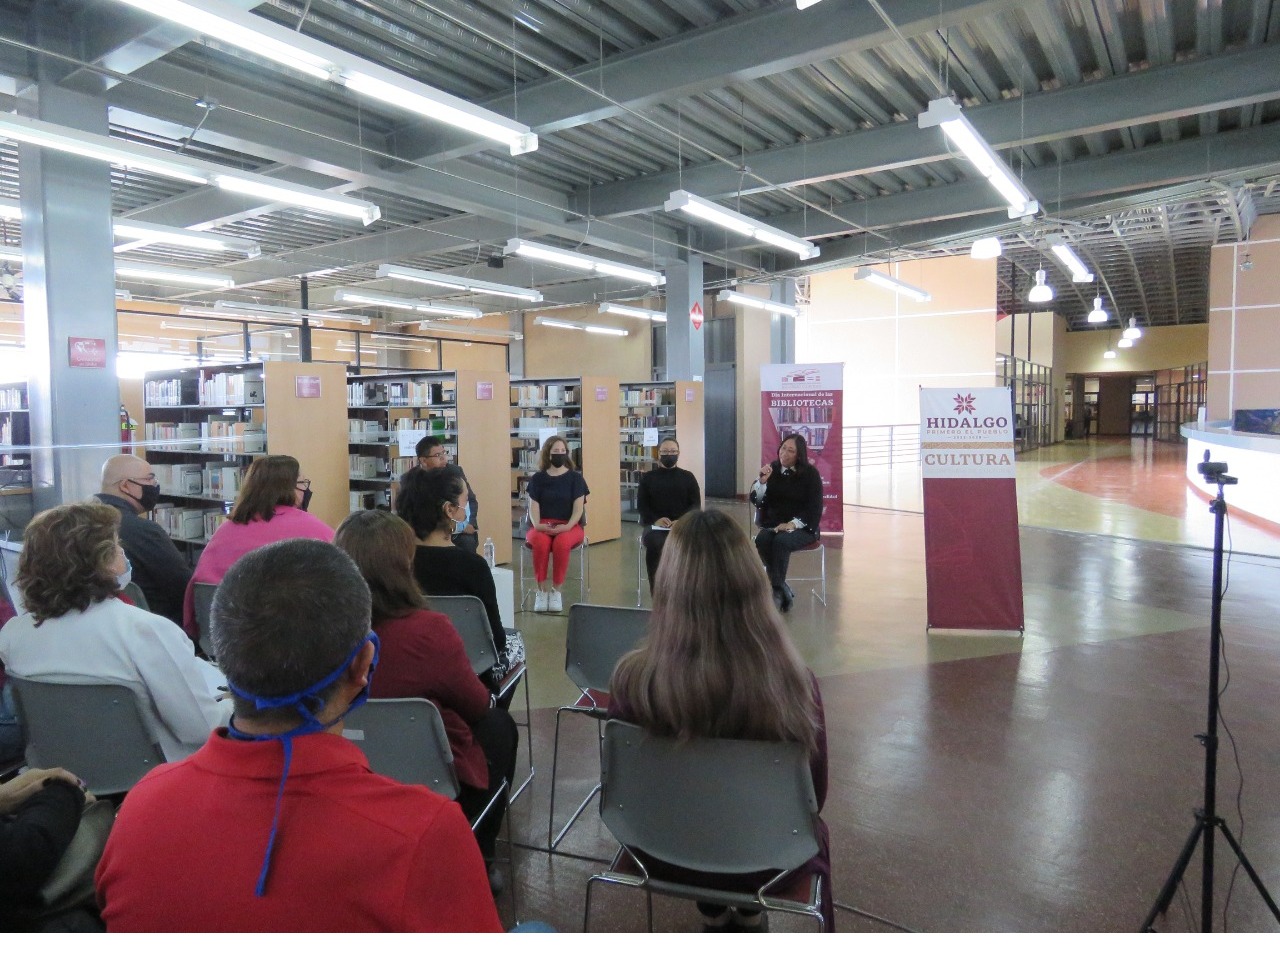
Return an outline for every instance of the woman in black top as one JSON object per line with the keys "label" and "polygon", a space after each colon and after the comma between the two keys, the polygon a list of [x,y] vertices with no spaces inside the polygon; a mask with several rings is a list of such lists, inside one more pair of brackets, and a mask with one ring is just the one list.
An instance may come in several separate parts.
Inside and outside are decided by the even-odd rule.
{"label": "woman in black top", "polygon": [[808,463],[806,442],[802,436],[793,433],[784,437],[778,449],[778,459],[762,468],[750,494],[751,501],[759,506],[757,523],[761,528],[755,539],[756,548],[767,570],[776,604],[786,613],[792,606],[793,594],[786,582],[790,553],[817,542],[823,506],[822,480],[816,468]]}
{"label": "woman in black top", "polygon": [[646,528],[642,534],[649,585],[652,593],[659,561],[672,523],[689,511],[701,509],[701,491],[696,477],[690,472],[676,466],[680,452],[679,444],[673,437],[662,441],[658,448],[658,460],[660,467],[650,470],[641,475],[638,486],[637,503],[641,524]]}
{"label": "woman in black top", "polygon": [[575,468],[565,439],[554,434],[544,442],[539,455],[539,470],[529,481],[526,488],[529,499],[530,528],[526,536],[532,555],[537,590],[534,612],[559,612],[563,609],[560,589],[567,576],[570,552],[584,540],[585,500],[589,492],[585,479]]}

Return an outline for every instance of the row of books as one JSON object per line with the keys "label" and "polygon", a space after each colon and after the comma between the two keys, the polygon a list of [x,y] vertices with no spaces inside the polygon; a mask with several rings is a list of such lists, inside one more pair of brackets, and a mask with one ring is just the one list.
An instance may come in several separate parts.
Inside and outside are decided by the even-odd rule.
{"label": "row of books", "polygon": [[26,409],[27,404],[25,395],[26,391],[20,388],[6,388],[0,390],[0,410],[19,410]]}
{"label": "row of books", "polygon": [[242,470],[238,465],[201,464],[153,464],[153,469],[163,494],[182,496],[202,497],[233,501],[239,493],[242,479]]}
{"label": "row of books", "polygon": [[166,532],[172,539],[196,541],[209,539],[221,524],[227,520],[226,514],[217,509],[182,507],[172,504],[161,503],[154,509],[153,518]]}
{"label": "row of books", "polygon": [[625,443],[620,443],[620,459],[624,461],[638,462],[652,462],[652,457],[654,448],[640,443]]}
{"label": "row of books", "polygon": [[356,419],[348,419],[348,433],[350,442],[387,442],[389,437],[389,429],[379,421],[372,421]]}
{"label": "row of books", "polygon": [[647,388],[625,388],[620,391],[620,402],[622,406],[651,405],[660,404],[669,405],[674,403],[674,391],[669,387],[649,387]]}
{"label": "row of books", "polygon": [[367,510],[390,507],[390,489],[374,491],[350,491],[349,496],[349,512],[354,513]]}
{"label": "row of books", "polygon": [[218,372],[202,376],[199,385],[199,404],[204,405],[255,404],[264,403],[263,381],[261,373],[236,373]]}
{"label": "row of books", "polygon": [[574,405],[579,403],[579,389],[576,385],[558,384],[513,384],[510,389],[510,401],[512,406],[541,405]]}
{"label": "row of books", "polygon": [[451,433],[457,431],[457,420],[455,411],[445,411],[442,415],[423,418],[397,418],[394,424],[394,431],[399,432],[415,432],[421,435],[426,434],[440,435],[447,432]]}
{"label": "row of books", "polygon": [[380,475],[385,476],[389,470],[387,458],[350,454],[349,459],[349,479],[377,479]]}
{"label": "row of books", "polygon": [[428,381],[407,380],[401,381],[354,382],[348,384],[348,406],[423,406],[455,403],[456,382],[435,380]]}
{"label": "row of books", "polygon": [[779,424],[792,423],[829,423],[833,421],[834,408],[830,406],[805,406],[801,407],[784,407],[774,410],[775,419]]}
{"label": "row of books", "polygon": [[145,441],[158,443],[188,440],[191,444],[178,444],[174,449],[245,455],[265,452],[267,436],[260,423],[210,418],[209,420],[196,422],[146,421],[144,432]]}
{"label": "row of books", "polygon": [[675,417],[668,415],[660,415],[640,416],[620,416],[620,426],[625,429],[636,429],[652,427],[661,427],[675,429]]}

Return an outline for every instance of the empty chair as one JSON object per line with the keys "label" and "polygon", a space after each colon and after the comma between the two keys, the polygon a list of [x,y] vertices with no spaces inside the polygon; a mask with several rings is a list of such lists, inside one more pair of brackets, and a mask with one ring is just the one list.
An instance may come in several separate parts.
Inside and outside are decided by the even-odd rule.
{"label": "empty chair", "polygon": [[217,588],[217,584],[195,582],[192,586],[194,608],[198,632],[198,642],[200,649],[211,662],[216,660],[212,644],[210,624],[210,617],[213,598]]}
{"label": "empty chair", "polygon": [[[609,869],[588,879],[583,930],[589,925],[592,886],[600,881],[643,889],[647,894],[648,926],[652,931],[652,894],[656,893],[750,910],[777,911],[811,916],[823,930],[822,898],[830,896],[817,872],[800,869],[821,850],[818,806],[806,752],[799,743],[710,739],[677,740],[655,737],[633,725],[614,720],[607,722],[603,741],[601,819],[621,845]],[[733,882],[734,875],[756,875],[749,885]]]}
{"label": "empty chair", "polygon": [[[461,637],[473,669],[479,676],[491,669],[499,660],[493,644],[493,634],[482,601],[475,596],[430,596],[427,601],[434,610],[447,616]],[[516,725],[524,728],[523,737],[526,743],[529,768],[528,776],[512,794],[512,800],[520,796],[533,779],[535,774],[532,750],[531,725],[531,703],[526,675],[527,664],[524,660],[509,665],[509,671],[502,677],[497,695],[500,700],[507,698],[521,680],[526,679],[523,686],[526,703],[525,721]]]}
{"label": "empty chair", "polygon": [[582,604],[571,605],[566,640],[566,674],[582,693],[577,700],[557,709],[549,810],[548,837],[549,847],[554,850],[599,790],[598,781],[558,834],[553,835],[560,720],[564,713],[581,713],[595,720],[598,730],[606,717],[609,705],[609,684],[614,668],[621,657],[639,645],[648,627],[649,613],[648,609]]}
{"label": "empty chair", "polygon": [[147,773],[165,761],[164,753],[147,727],[133,690],[124,685],[103,683],[59,683],[8,676],[27,737],[26,759],[29,766],[37,768],[62,767],[77,774],[86,784],[88,790],[99,796],[123,794]]}

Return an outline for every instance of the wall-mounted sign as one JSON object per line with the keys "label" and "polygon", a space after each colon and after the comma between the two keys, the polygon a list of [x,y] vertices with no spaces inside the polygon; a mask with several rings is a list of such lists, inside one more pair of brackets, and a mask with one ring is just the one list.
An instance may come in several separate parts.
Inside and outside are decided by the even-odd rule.
{"label": "wall-mounted sign", "polygon": [[106,339],[68,337],[68,362],[71,367],[94,368],[106,368]]}
{"label": "wall-mounted sign", "polygon": [[704,319],[704,314],[702,306],[699,302],[695,302],[690,309],[690,320],[693,327],[696,331],[700,330]]}
{"label": "wall-mounted sign", "polygon": [[493,400],[494,385],[492,381],[478,381],[476,385],[476,400]]}
{"label": "wall-mounted sign", "polygon": [[595,399],[602,402],[608,400],[608,388],[603,386],[597,386],[595,389]]}
{"label": "wall-mounted sign", "polygon": [[317,376],[295,376],[295,396],[298,398],[321,398],[321,378]]}
{"label": "wall-mounted sign", "polygon": [[685,402],[694,402],[696,393],[695,388],[685,388]]}

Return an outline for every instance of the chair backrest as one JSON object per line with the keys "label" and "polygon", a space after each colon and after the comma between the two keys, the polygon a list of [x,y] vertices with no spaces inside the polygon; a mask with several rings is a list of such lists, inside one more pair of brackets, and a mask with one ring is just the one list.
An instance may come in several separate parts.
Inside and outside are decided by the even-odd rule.
{"label": "chair backrest", "polygon": [[372,771],[402,783],[422,785],[450,799],[456,799],[460,791],[445,727],[439,711],[431,701],[419,698],[370,699],[348,717],[343,732],[344,737],[358,743],[365,753]]}
{"label": "chair backrest", "polygon": [[198,640],[200,648],[210,660],[216,659],[213,650],[210,624],[212,603],[218,585],[197,582],[192,585],[194,609],[198,631]]}
{"label": "chair backrest", "polygon": [[496,665],[498,658],[494,645],[492,629],[482,601],[475,596],[460,595],[456,596],[427,596],[427,602],[432,609],[448,616],[461,638],[473,670],[478,676]]}
{"label": "chair backrest", "polygon": [[152,769],[166,761],[162,751],[147,728],[135,692],[123,684],[48,682],[10,676],[7,683],[12,686],[18,711],[27,732],[27,763],[35,768],[62,767],[78,775],[95,795],[123,794]]}
{"label": "chair backrest", "polygon": [[607,692],[614,668],[621,657],[639,645],[647,629],[650,611],[642,608],[609,606],[575,603],[570,607],[566,640],[566,675],[583,690],[597,690]]}
{"label": "chair backrest", "polygon": [[636,726],[612,719],[606,725],[602,757],[601,819],[620,844],[679,867],[713,873],[750,873],[767,870],[787,871],[803,864],[819,851],[818,808],[808,761],[802,746],[796,743],[708,739],[678,740],[655,737]]}
{"label": "chair backrest", "polygon": [[136,607],[145,611],[150,612],[150,607],[145,595],[137,583],[130,581],[121,591],[129,600]]}

